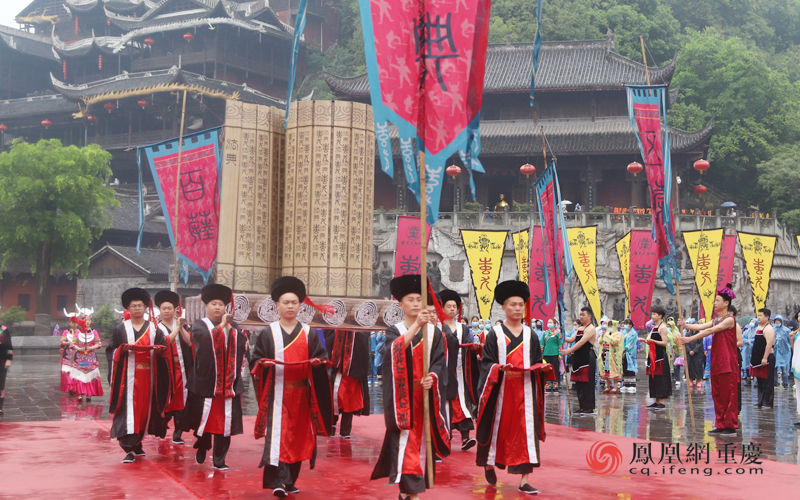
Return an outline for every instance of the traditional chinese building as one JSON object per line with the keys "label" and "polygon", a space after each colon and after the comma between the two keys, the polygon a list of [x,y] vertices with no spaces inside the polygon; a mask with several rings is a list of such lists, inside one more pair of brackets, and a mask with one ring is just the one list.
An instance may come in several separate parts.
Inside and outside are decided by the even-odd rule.
{"label": "traditional chinese building", "polygon": [[[55,137],[70,145],[98,144],[113,153],[112,171],[122,183],[136,181],[136,147],[178,137],[182,111],[180,90],[188,90],[184,129],[189,132],[220,126],[224,115],[224,99],[234,97],[244,102],[282,106],[288,83],[288,58],[291,42],[291,27],[282,21],[267,1],[201,0],[34,0],[16,16],[21,29],[0,27],[0,100],[0,121],[5,146],[15,138],[30,140]],[[314,12],[328,9],[317,1]]]}
{"label": "traditional chinese building", "polygon": [[[637,177],[627,174],[625,168],[628,163],[642,159],[628,116],[625,84],[646,84],[645,66],[615,52],[614,37],[610,33],[604,40],[545,42],[542,47],[536,81],[535,106],[530,108],[529,101],[532,44],[510,44],[490,45],[488,49],[480,129],[482,150],[479,155],[487,174],[477,176],[477,200],[485,207],[494,207],[502,195],[510,202],[529,202],[531,181],[520,174],[519,166],[530,162],[541,172],[544,166],[542,156],[542,130],[547,139],[548,152],[557,155],[562,198],[582,205],[586,209],[597,206],[626,207],[645,207],[649,203],[643,174]],[[705,154],[711,134],[711,123],[701,130],[689,131],[669,128],[673,168],[678,175],[685,175],[694,161]],[[376,202],[385,208],[416,209],[416,201],[407,194],[396,139],[392,150],[396,154],[394,182],[382,174],[376,175]],[[370,102],[367,74],[350,77],[328,74],[325,79],[337,98]],[[453,181],[448,179],[442,192],[442,211],[452,210],[459,192],[466,192],[466,175],[456,181],[459,190],[454,189]],[[664,66],[647,68],[651,82],[669,84],[675,68],[675,60]],[[679,92],[673,89],[669,98],[670,104],[678,98]],[[455,156],[452,163],[461,164]]]}

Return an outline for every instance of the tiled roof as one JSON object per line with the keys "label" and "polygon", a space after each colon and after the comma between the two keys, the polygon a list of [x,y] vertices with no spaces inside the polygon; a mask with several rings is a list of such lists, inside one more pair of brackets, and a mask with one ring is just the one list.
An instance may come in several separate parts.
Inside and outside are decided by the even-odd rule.
{"label": "tiled roof", "polygon": [[14,28],[0,25],[0,43],[4,44],[10,48],[23,54],[55,62],[58,59],[52,48],[50,38],[43,36],[34,34]]}
{"label": "tiled roof", "polygon": [[[536,90],[555,91],[593,89],[623,89],[624,84],[646,84],[644,65],[620,55],[614,51],[613,37],[601,40],[549,42],[543,42],[536,79]],[[528,92],[530,84],[532,44],[498,44],[488,46],[484,84],[484,93]],[[361,99],[369,97],[368,79],[366,74],[348,78],[327,74],[326,80],[336,97]],[[674,60],[665,67],[649,67],[650,78],[652,83],[669,82],[674,70]]]}
{"label": "tiled roof", "polygon": [[0,100],[0,120],[11,118],[20,118],[30,116],[38,116],[50,113],[57,114],[76,112],[77,108],[76,104],[59,94],[46,95],[6,100]]}
{"label": "tiled roof", "polygon": [[53,30],[52,37],[52,46],[57,54],[71,56],[82,56],[88,54],[95,48],[108,54],[112,54],[121,52],[126,53],[131,52],[132,48],[128,47],[124,47],[120,52],[117,47],[120,42],[120,37],[112,36],[95,36],[94,30],[91,37],[69,42],[63,42],[56,34]]}
{"label": "tiled roof", "polygon": [[230,94],[238,91],[240,100],[244,102],[274,106],[284,106],[284,101],[273,97],[251,88],[244,84],[236,84],[210,78],[173,67],[167,70],[161,70],[133,73],[125,73],[109,78],[79,85],[73,85],[62,82],[51,75],[51,81],[54,88],[59,92],[70,99],[77,100],[108,93],[153,88],[164,85],[182,83],[193,86],[201,87],[211,91],[220,91]]}
{"label": "tiled roof", "polygon": [[146,275],[155,274],[168,274],[171,265],[174,263],[174,255],[171,249],[142,248],[140,254],[137,252],[135,247],[106,245],[90,256],[90,262],[101,256],[109,253],[125,261]]}
{"label": "tiled roof", "polygon": [[[541,154],[541,133],[542,127],[549,143],[549,148],[558,155],[617,153],[639,154],[639,149],[628,117],[609,117],[596,119],[559,119],[534,121],[530,120],[485,120],[480,123],[481,155],[526,155],[536,153]],[[670,127],[671,152],[678,152],[702,150],[712,133],[712,122],[703,129],[696,132],[689,132]],[[392,129],[393,152],[399,154],[399,146],[396,129]]]}
{"label": "tiled roof", "polygon": [[63,15],[68,14],[64,7],[64,0],[33,0],[17,14],[18,17],[23,16],[48,14],[46,15]]}
{"label": "tiled roof", "polygon": [[[138,232],[139,223],[138,219],[139,215],[138,196],[135,191],[130,193],[125,193],[117,190],[115,197],[120,204],[114,211],[112,215],[113,219],[111,229],[134,232]],[[167,232],[164,220],[154,220],[154,217],[161,214],[160,204],[157,199],[149,195],[145,201],[146,205],[150,208],[150,213],[145,215],[145,221],[144,232],[158,234],[164,234]],[[150,192],[155,193],[155,188],[151,186]]]}

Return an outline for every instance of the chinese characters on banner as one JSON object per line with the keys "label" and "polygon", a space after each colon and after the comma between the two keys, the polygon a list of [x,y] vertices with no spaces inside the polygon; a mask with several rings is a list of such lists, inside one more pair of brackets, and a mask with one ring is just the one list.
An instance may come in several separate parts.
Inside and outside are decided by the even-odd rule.
{"label": "chinese characters on banner", "polygon": [[769,286],[770,276],[777,237],[742,232],[738,232],[738,236],[752,289],[755,311],[765,307]]}
{"label": "chinese characters on banner", "polygon": [[490,318],[492,305],[494,300],[494,291],[499,278],[505,244],[508,231],[461,230],[462,243],[465,249],[475,291],[480,317],[486,319]]}
{"label": "chinese characters on banner", "polygon": [[652,238],[651,231],[643,229],[639,230],[635,229],[630,232],[630,268],[629,272],[630,304],[631,318],[636,329],[643,329],[650,316],[650,310],[656,275],[656,270],[658,262],[658,250]]}
{"label": "chinese characters on banner", "polygon": [[[406,216],[399,216],[398,220],[397,239],[395,257],[395,268],[394,266],[395,277],[412,274],[420,274],[420,255],[421,251],[420,228],[420,221],[418,217]],[[430,238],[431,227],[426,223],[427,232],[426,236],[429,241]]]}
{"label": "chinese characters on banner", "polygon": [[700,299],[702,317],[710,318],[713,313],[713,304],[716,293],[718,273],[723,235],[724,230],[716,229],[696,231],[684,231],[683,235],[689,257],[694,271],[695,281]]}
{"label": "chinese characters on banner", "polygon": [[543,236],[542,226],[535,226],[533,232],[533,238],[531,246],[530,271],[529,277],[530,299],[529,305],[532,318],[544,320],[555,317],[557,300],[554,293],[547,294],[547,286],[551,290],[555,290],[555,276],[553,260],[554,256]]}
{"label": "chinese characters on banner", "polygon": [[[220,157],[218,149],[218,128],[184,137],[179,180],[178,175],[179,139],[164,142],[144,148],[157,189],[171,242],[180,259],[195,269],[207,280],[216,261],[219,218],[219,201],[218,180],[220,172]],[[176,188],[178,199],[178,212],[176,215]],[[175,232],[177,218],[177,235]]]}
{"label": "chinese characters on banner", "polygon": [[564,302],[565,284],[572,265],[566,226],[563,215],[560,189],[555,160],[551,159],[550,163],[535,184],[536,193],[540,211],[543,220],[544,238],[549,253],[555,253],[552,257],[555,287],[549,287],[550,280],[546,281],[545,297],[548,305],[554,294],[562,311],[566,310]]}
{"label": "chinese characters on banner", "polygon": [[359,0],[370,94],[373,108],[379,157],[383,172],[392,177],[393,171],[389,121],[396,126],[399,134],[400,155],[409,189],[419,198],[419,169],[417,165],[417,148],[424,147],[428,220],[431,225],[437,220],[445,163],[454,153],[460,153],[468,170],[483,172],[477,157],[480,151],[479,122],[482,100],[491,4],[491,0]]}
{"label": "chinese characters on banner", "polygon": [[674,221],[671,214],[671,196],[672,180],[669,137],[666,116],[666,103],[667,89],[665,85],[632,86],[626,85],[629,117],[638,141],[645,168],[650,195],[652,219],[652,238],[656,241],[659,273],[670,292],[674,293],[673,281],[679,281],[680,277],[675,257]]}
{"label": "chinese characters on banner", "polygon": [[630,232],[618,240],[615,245],[617,254],[623,279],[624,288],[626,296],[626,317],[630,317],[630,249],[631,235]]}
{"label": "chinese characters on banner", "polygon": [[569,246],[572,257],[573,266],[592,310],[595,318],[601,318],[601,303],[596,272],[597,254],[597,226],[566,228],[569,239]]}
{"label": "chinese characters on banner", "polygon": [[529,238],[529,230],[524,230],[511,234],[515,252],[516,261],[518,266],[519,276],[519,281],[526,283],[528,283],[529,270],[529,254],[528,250]]}

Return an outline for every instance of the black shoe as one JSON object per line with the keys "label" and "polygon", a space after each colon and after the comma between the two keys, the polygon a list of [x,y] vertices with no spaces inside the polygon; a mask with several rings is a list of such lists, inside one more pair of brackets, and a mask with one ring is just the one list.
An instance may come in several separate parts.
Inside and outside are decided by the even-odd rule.
{"label": "black shoe", "polygon": [[185,442],[182,438],[182,431],[177,430],[173,432],[172,439],[172,444],[185,444]]}
{"label": "black shoe", "polygon": [[284,498],[288,495],[285,489],[281,487],[280,487],[273,489],[273,495],[278,498]]}
{"label": "black shoe", "polygon": [[198,448],[196,453],[195,458],[197,464],[202,464],[205,462],[207,450],[206,449]]}
{"label": "black shoe", "polygon": [[715,428],[709,431],[708,432],[709,435],[716,434],[721,434],[724,430],[725,429]]}
{"label": "black shoe", "polygon": [[299,488],[298,488],[293,484],[288,484],[284,486],[284,487],[287,493],[292,494],[296,494],[300,492]]}
{"label": "black shoe", "polygon": [[535,495],[539,493],[539,490],[527,483],[519,487],[518,491],[531,495]]}
{"label": "black shoe", "polygon": [[468,450],[477,444],[477,442],[474,438],[470,438],[464,442],[461,447],[462,452],[463,451],[467,451]]}
{"label": "black shoe", "polygon": [[665,410],[666,408],[667,407],[663,404],[657,404],[651,409],[656,410]]}
{"label": "black shoe", "polygon": [[122,463],[131,463],[135,462],[135,456],[133,452],[128,452],[122,460]]}
{"label": "black shoe", "polygon": [[133,452],[136,456],[144,456],[146,455],[142,447],[140,446],[136,448],[135,448]]}
{"label": "black shoe", "polygon": [[347,440],[351,439],[351,437],[348,433],[348,435],[341,435],[340,437],[344,439],[349,439]]}
{"label": "black shoe", "polygon": [[229,466],[223,462],[219,464],[215,463],[213,465],[214,470],[225,471],[229,470]]}
{"label": "black shoe", "polygon": [[434,462],[437,463],[442,463],[443,461],[444,460],[440,457],[436,455],[434,455]]}
{"label": "black shoe", "polygon": [[494,468],[490,468],[488,469],[484,469],[484,473],[486,481],[491,485],[496,485],[497,481],[497,477]]}
{"label": "black shoe", "polygon": [[647,406],[647,408],[654,408],[656,407],[658,403],[655,403],[655,402]]}
{"label": "black shoe", "polygon": [[733,437],[737,435],[737,433],[735,429],[722,429],[719,435],[723,437]]}
{"label": "black shoe", "polygon": [[800,422],[796,422],[793,424],[794,428],[799,429],[800,429]]}

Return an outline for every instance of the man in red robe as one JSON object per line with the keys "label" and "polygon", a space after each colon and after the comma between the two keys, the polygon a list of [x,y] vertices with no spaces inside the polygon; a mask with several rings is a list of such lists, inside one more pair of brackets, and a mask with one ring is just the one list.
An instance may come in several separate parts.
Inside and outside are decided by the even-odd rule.
{"label": "man in red robe", "polygon": [[133,463],[136,456],[145,456],[141,441],[145,432],[163,438],[166,433],[166,422],[163,412],[169,392],[169,383],[164,357],[166,342],[164,335],[152,322],[145,320],[144,315],[147,307],[152,305],[148,292],[140,288],[131,288],[122,293],[121,303],[131,317],[114,326],[111,333],[111,341],[108,349],[113,355],[111,370],[111,389],[109,411],[113,416],[111,437],[116,438],[126,454],[122,463]]}
{"label": "man in red robe", "polygon": [[158,327],[167,339],[167,366],[171,382],[171,389],[169,401],[165,410],[168,419],[172,419],[174,423],[172,439],[172,444],[184,444],[182,437],[182,432],[191,429],[184,414],[188,396],[188,375],[192,372],[193,362],[193,353],[191,339],[191,332],[181,316],[180,296],[176,293],[166,289],[155,293],[155,304],[159,311],[159,322]]}
{"label": "man in red robe", "polygon": [[225,461],[232,435],[243,433],[241,395],[244,390],[241,367],[246,355],[246,337],[234,324],[230,314],[226,314],[225,309],[232,299],[232,292],[229,287],[219,284],[212,284],[204,287],[201,292],[201,298],[205,306],[206,317],[193,323],[191,337],[194,353],[193,373],[189,378],[189,407],[191,427],[195,429],[197,440],[194,445],[197,450],[195,458],[198,465],[205,462],[207,451],[212,448],[213,435],[213,468],[224,471],[229,469]]}
{"label": "man in red robe", "polygon": [[325,337],[326,349],[331,360],[330,377],[333,388],[333,409],[334,427],[341,414],[341,421],[339,433],[342,438],[349,439],[351,434],[354,415],[369,415],[369,400],[368,377],[370,370],[370,332],[364,332],[340,330],[325,330]]}
{"label": "man in red robe", "polygon": [[263,489],[272,489],[273,495],[282,498],[300,491],[296,486],[302,462],[308,460],[313,470],[316,454],[316,435],[330,435],[332,415],[331,387],[327,372],[326,352],[318,336],[296,319],[302,303],[308,303],[316,307],[307,297],[305,286],[298,278],[286,276],[276,279],[271,286],[271,297],[276,304],[280,319],[261,331],[255,344],[251,364],[259,408],[255,426],[255,438],[265,437],[265,445],[259,467],[263,467]]}
{"label": "man in red robe", "polygon": [[[390,482],[398,484],[401,499],[417,500],[419,493],[424,492],[431,479],[426,473],[426,449],[424,428],[423,391],[430,390],[430,433],[433,446],[432,453],[439,457],[446,457],[450,454],[448,424],[445,412],[445,394],[447,378],[444,341],[441,331],[432,324],[437,318],[422,305],[420,274],[395,277],[390,283],[391,295],[399,301],[404,314],[404,320],[386,329],[382,370],[383,401],[386,432],[380,454],[370,479],[388,477]],[[427,376],[423,377],[423,328],[427,328],[429,363]],[[429,304],[433,304],[433,295],[428,295]]]}
{"label": "man in red robe", "polygon": [[537,494],[538,490],[527,482],[529,474],[541,464],[539,442],[544,439],[544,379],[555,380],[551,364],[542,364],[542,353],[538,338],[523,321],[530,293],[527,283],[512,280],[499,283],[495,289],[495,301],[501,305],[506,318],[501,324],[495,326],[487,333],[481,363],[481,393],[479,402],[476,464],[484,467],[486,480],[492,485],[496,484],[497,479],[494,467],[507,468],[509,473],[521,475],[518,491],[527,494]]}

